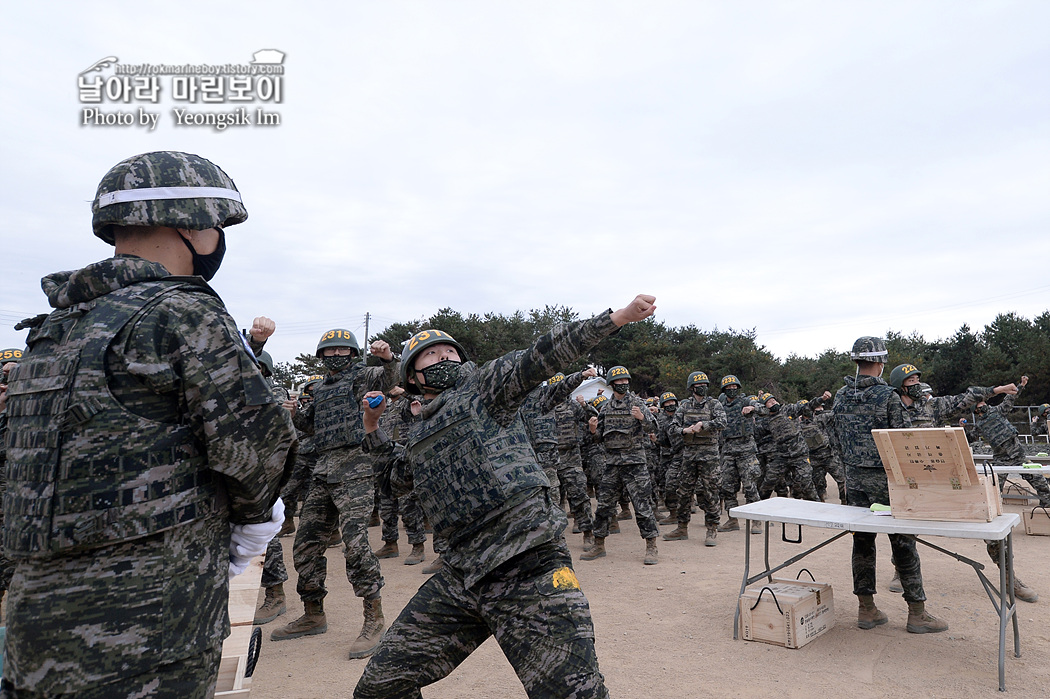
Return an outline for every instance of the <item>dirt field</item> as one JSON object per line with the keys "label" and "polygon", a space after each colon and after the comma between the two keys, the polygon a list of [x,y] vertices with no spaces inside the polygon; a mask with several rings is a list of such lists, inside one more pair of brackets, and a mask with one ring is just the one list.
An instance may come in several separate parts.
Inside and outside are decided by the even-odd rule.
{"label": "dirt field", "polygon": [[[644,545],[633,522],[621,522],[623,533],[607,539],[608,558],[579,562],[582,545],[580,534],[568,537],[578,576],[592,608],[600,665],[611,695],[618,698],[743,697],[768,698],[849,697],[997,697],[998,617],[971,567],[920,545],[929,610],[952,625],[946,633],[916,636],[905,631],[907,608],[901,596],[884,590],[892,574],[887,539],[879,536],[879,607],[891,617],[888,624],[866,632],[856,628],[856,600],[852,593],[849,537],[829,545],[789,569],[792,576],[803,566],[834,587],[835,628],[799,650],[791,650],[762,643],[733,640],[733,615],[743,571],[744,531],[720,534],[717,548],[703,547],[703,526],[694,517],[690,541],[660,543],[660,565],[642,566]],[[348,661],[345,653],[361,626],[361,605],[346,580],[339,548],[329,549],[329,594],[326,601],[329,631],[323,635],[276,643],[269,642],[269,631],[303,613],[295,592],[290,537],[284,547],[289,573],[289,613],[264,627],[264,644],[253,682],[252,699],[350,697],[366,660]],[[1012,696],[1050,697],[1050,537],[1028,537],[1021,526],[1014,532],[1018,576],[1043,595],[1037,604],[1018,603],[1022,656],[1015,659],[1007,641],[1006,688]],[[508,699],[527,696],[498,646],[490,639],[449,677],[421,691],[426,699]],[[424,580],[419,567],[402,565],[409,548],[402,536],[400,558],[384,560],[384,609],[389,623]],[[942,538],[935,543],[994,568],[981,542]],[[802,546],[781,542],[779,525],[772,536],[771,558],[777,562],[800,552]],[[808,547],[833,535],[828,530],[805,529],[803,547]],[[370,530],[374,547],[381,545],[379,527]]]}

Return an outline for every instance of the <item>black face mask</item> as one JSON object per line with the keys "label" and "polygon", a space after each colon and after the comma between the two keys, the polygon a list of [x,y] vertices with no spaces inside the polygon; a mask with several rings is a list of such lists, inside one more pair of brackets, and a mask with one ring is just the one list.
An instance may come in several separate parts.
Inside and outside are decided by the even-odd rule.
{"label": "black face mask", "polygon": [[339,356],[339,355],[323,357],[323,364],[333,374],[337,373],[345,369],[354,361],[354,357],[350,355]]}
{"label": "black face mask", "polygon": [[725,395],[731,400],[736,398],[739,394],[740,388],[726,388],[724,391]]}
{"label": "black face mask", "polygon": [[418,371],[423,374],[425,387],[441,391],[453,387],[458,379],[459,372],[462,362],[448,360],[444,360]]}
{"label": "black face mask", "polygon": [[708,387],[704,385],[696,385],[691,388],[693,394],[697,397],[702,398],[707,396]]}
{"label": "black face mask", "polygon": [[974,409],[975,414],[979,416],[984,416],[987,412],[987,405],[983,406],[979,406]]}
{"label": "black face mask", "polygon": [[676,414],[677,406],[674,405],[664,406],[664,412],[670,415]]}
{"label": "black face mask", "polygon": [[770,414],[775,415],[779,412],[781,407],[779,403],[775,403],[774,405],[769,408]]}
{"label": "black face mask", "polygon": [[220,266],[226,250],[224,234],[224,230],[218,227],[219,235],[218,242],[216,248],[213,252],[206,255],[202,255],[198,253],[190,242],[184,237],[180,236],[191,253],[193,261],[193,274],[203,277],[205,281],[209,281],[214,277]]}

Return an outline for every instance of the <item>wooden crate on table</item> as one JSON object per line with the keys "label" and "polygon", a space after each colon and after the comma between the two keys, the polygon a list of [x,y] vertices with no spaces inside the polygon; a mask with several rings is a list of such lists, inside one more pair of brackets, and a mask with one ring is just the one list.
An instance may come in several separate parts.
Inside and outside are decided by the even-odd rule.
{"label": "wooden crate on table", "polygon": [[748,587],[739,599],[740,615],[740,635],[745,640],[758,641],[798,649],[833,628],[835,618],[832,585],[828,583],[773,577],[771,583],[757,583]]}
{"label": "wooden crate on table", "polygon": [[1026,535],[1050,536],[1050,510],[1045,507],[1034,507],[1032,510],[1024,512],[1022,516],[1024,523]]}
{"label": "wooden crate on table", "polygon": [[263,568],[264,556],[255,557],[243,573],[229,581],[230,592],[228,610],[231,626],[231,634],[223,643],[221,660],[215,696],[218,699],[246,699],[250,696],[251,686],[251,677],[246,677],[249,660],[249,648],[253,631],[253,622],[257,606]]}
{"label": "wooden crate on table", "polygon": [[921,520],[987,522],[1002,514],[1002,502],[995,476],[989,471],[987,475],[978,474],[963,428],[876,429],[872,431],[888,480],[891,514],[896,518]]}

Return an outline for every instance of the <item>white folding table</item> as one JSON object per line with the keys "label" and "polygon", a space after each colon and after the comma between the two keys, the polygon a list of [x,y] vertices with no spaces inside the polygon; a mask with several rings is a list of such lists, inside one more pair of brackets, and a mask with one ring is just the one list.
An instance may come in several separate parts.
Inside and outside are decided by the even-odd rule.
{"label": "white folding table", "polygon": [[[751,521],[764,522],[764,570],[756,575],[750,575],[751,537],[745,537],[745,558],[744,573],[740,591],[742,596],[747,586],[788,566],[851,532],[898,534],[913,536],[917,542],[972,566],[1000,617],[998,661],[1000,691],[1005,691],[1005,652],[1007,627],[1012,618],[1015,657],[1020,657],[1019,633],[1013,588],[1007,585],[1007,579],[1013,580],[1013,551],[1012,530],[1020,521],[1020,516],[1015,513],[1002,514],[990,522],[953,522],[909,520],[874,514],[866,508],[777,497],[731,508],[729,516],[748,521],[742,531],[750,531]],[[782,532],[783,540],[790,543],[802,543],[802,526],[839,530],[838,534],[776,566],[770,566],[769,555],[770,522],[799,525],[798,539],[790,539]],[[985,565],[919,538],[930,536],[1003,541],[999,554],[999,584],[997,589],[984,573]],[[734,619],[734,639],[738,638],[739,604]]]}

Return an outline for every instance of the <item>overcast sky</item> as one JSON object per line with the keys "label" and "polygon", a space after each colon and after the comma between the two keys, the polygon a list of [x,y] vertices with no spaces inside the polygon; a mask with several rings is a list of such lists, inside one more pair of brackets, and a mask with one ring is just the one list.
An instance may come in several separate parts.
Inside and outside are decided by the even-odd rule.
{"label": "overcast sky", "polygon": [[[645,292],[657,295],[657,317],[668,324],[756,330],[758,341],[779,357],[848,349],[857,335],[917,331],[930,340],[951,335],[964,322],[978,330],[1002,311],[1033,317],[1050,307],[1050,38],[1050,2],[385,2],[220,4],[184,2],[89,4],[9,3],[0,33],[0,212],[4,227],[0,274],[0,347],[23,345],[15,321],[48,310],[38,278],[107,257],[113,249],[91,235],[90,204],[101,176],[116,162],[140,152],[171,149],[199,153],[223,167],[242,191],[250,220],[227,231],[227,256],[213,284],[242,328],[262,313],[278,322],[269,349],[278,362],[312,350],[326,329],[345,326],[361,336],[367,311],[373,333],[392,322],[422,318],[447,305],[467,315],[566,305],[586,316]],[[160,102],[83,104],[77,89],[78,74],[110,55],[121,64],[246,64],[262,48],[284,52],[283,102],[249,103],[280,115],[281,126],[178,127],[172,109],[230,113],[238,104],[177,104],[163,75]],[[82,109],[95,106],[106,112],[159,111],[158,126],[83,126]],[[87,75],[112,77],[113,66]]]}

